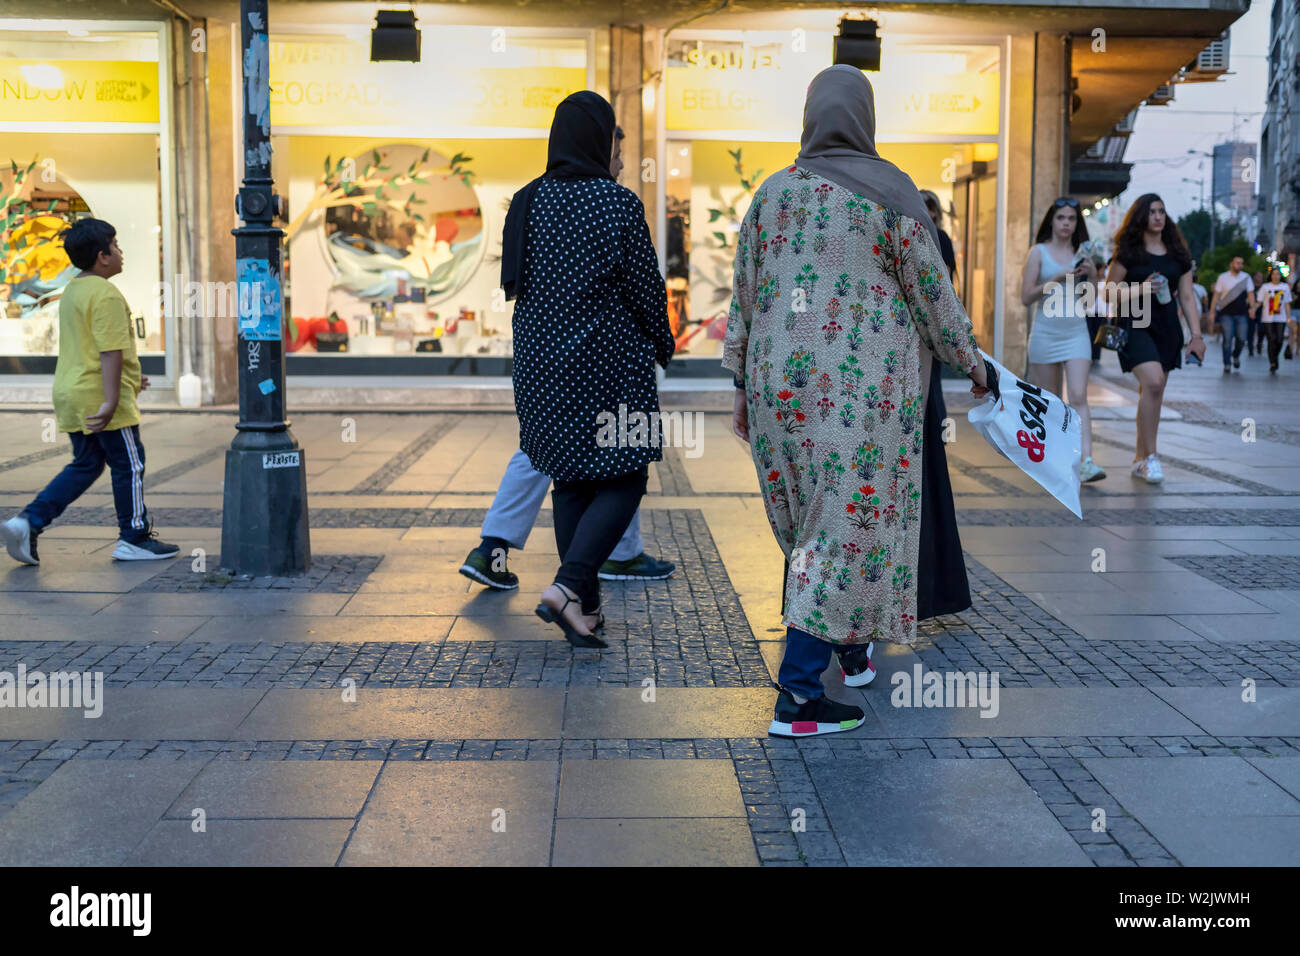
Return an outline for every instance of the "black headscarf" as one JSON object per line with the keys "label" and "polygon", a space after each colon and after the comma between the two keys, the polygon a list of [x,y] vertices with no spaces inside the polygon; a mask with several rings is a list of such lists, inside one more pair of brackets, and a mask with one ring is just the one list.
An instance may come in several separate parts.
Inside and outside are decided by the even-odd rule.
{"label": "black headscarf", "polygon": [[607,100],[593,91],[580,91],[569,96],[557,106],[549,137],[547,167],[543,176],[533,180],[513,196],[506,218],[503,234],[501,284],[507,300],[513,299],[522,291],[522,267],[528,210],[533,194],[543,178],[568,179],[613,178],[610,169],[616,121],[614,110]]}

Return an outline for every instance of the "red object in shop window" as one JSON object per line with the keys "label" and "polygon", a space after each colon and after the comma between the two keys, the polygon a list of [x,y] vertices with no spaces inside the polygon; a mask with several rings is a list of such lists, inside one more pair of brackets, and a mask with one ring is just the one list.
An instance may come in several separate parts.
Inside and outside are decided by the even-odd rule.
{"label": "red object in shop window", "polygon": [[436,220],[435,225],[435,240],[451,243],[459,232],[459,226],[455,219],[444,217]]}
{"label": "red object in shop window", "polygon": [[291,353],[301,350],[311,341],[311,325],[314,319],[295,318],[291,316],[285,318],[287,328],[284,334],[285,351]]}
{"label": "red object in shop window", "polygon": [[316,349],[316,335],[320,332],[341,332],[345,333],[349,331],[346,320],[339,318],[335,313],[328,317],[296,318],[288,318],[289,328],[288,333],[285,337],[286,351],[290,353],[301,350],[309,345]]}

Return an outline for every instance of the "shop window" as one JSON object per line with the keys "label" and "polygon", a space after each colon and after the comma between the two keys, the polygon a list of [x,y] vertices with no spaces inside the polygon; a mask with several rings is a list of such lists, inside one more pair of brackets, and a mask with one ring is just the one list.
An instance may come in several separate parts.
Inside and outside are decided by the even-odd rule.
{"label": "shop window", "polygon": [[325,156],[324,170],[310,198],[292,213],[286,232],[291,251],[288,273],[292,288],[324,289],[323,316],[303,313],[304,296],[291,300],[287,345],[289,351],[350,352],[373,355],[452,351],[449,332],[459,340],[469,329],[458,328],[461,321],[477,325],[476,315],[447,315],[444,305],[452,302],[478,268],[485,251],[484,217],[468,155],[458,153],[448,156],[430,147],[404,143],[390,144],[339,157]]}
{"label": "shop window", "polygon": [[4,371],[21,372],[47,368],[58,347],[58,304],[63,286],[78,272],[67,259],[58,234],[77,219],[92,216],[112,223],[123,251],[124,271],[112,280],[125,296],[132,311],[138,351],[143,355],[166,352],[166,319],[157,289],[164,270],[164,185],[160,172],[168,145],[159,121],[166,87],[158,81],[159,33],[105,29],[68,30],[53,22],[49,29],[0,30],[0,112],[6,123],[0,134],[0,356],[45,356],[42,363],[5,362]]}
{"label": "shop window", "polygon": [[58,354],[58,304],[65,284],[80,271],[70,263],[62,244],[61,233],[81,216],[90,214],[89,207],[71,187],[48,175],[49,166],[43,166],[34,159],[21,167],[11,158],[8,169],[0,170],[0,202],[5,214],[0,231],[0,280],[3,318],[17,321],[16,327],[7,322],[0,329],[0,353]]}

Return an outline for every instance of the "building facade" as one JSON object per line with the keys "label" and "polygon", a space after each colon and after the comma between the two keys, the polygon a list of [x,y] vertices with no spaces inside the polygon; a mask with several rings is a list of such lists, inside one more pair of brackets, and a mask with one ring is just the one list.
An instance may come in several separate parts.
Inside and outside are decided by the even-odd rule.
{"label": "building facade", "polygon": [[1300,249],[1300,126],[1293,114],[1293,105],[1300,103],[1300,5],[1293,0],[1273,0],[1271,15],[1267,107],[1261,133],[1259,195],[1260,228],[1267,246],[1288,262],[1294,274]]}
{"label": "building facade", "polygon": [[1257,171],[1256,144],[1237,141],[1215,145],[1213,149],[1212,202],[1227,209],[1229,218],[1238,221],[1247,220],[1255,213],[1256,201],[1255,188],[1258,178]]}
{"label": "building facade", "polygon": [[[829,63],[843,10],[757,2],[685,20],[633,2],[577,11],[550,1],[523,7],[416,5],[423,52],[419,63],[370,62],[369,37],[378,3],[271,3],[269,62],[273,167],[285,234],[284,336],[288,375],[301,381],[509,375],[511,307],[497,287],[501,229],[510,194],[545,168],[546,138],[555,104],[571,91],[590,87],[611,98],[625,133],[623,183],[641,195],[662,262],[679,349],[669,377],[719,377],[736,225],[760,181],[797,154],[804,89]],[[88,213],[115,223],[123,240],[127,269],[117,281],[132,304],[143,362],[163,401],[184,371],[199,374],[206,403],[233,401],[239,298],[235,285],[234,198],[242,176],[238,4],[68,0],[77,19],[49,19],[44,4],[12,0],[0,30],[0,186],[21,205],[22,218],[4,233],[6,274],[0,280],[0,399],[44,401],[56,350],[58,292],[70,268],[54,240],[61,223]],[[1034,228],[1053,198],[1075,190],[1088,202],[1116,195],[1128,182],[1118,141],[1131,129],[1131,112],[1211,43],[1247,8],[1247,0],[1071,6],[1004,3],[912,3],[874,7],[881,35],[881,68],[868,74],[876,88],[879,150],[942,200],[958,255],[958,287],[983,345],[1010,367],[1024,366],[1028,321],[1017,291]]]}

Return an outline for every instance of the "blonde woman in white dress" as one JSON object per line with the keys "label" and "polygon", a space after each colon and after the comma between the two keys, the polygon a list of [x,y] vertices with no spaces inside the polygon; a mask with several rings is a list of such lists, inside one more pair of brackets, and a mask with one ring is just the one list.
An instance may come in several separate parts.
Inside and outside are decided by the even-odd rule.
{"label": "blonde woman in white dress", "polygon": [[1030,382],[1063,397],[1062,376],[1067,387],[1069,404],[1081,418],[1081,481],[1088,482],[1106,478],[1105,471],[1092,460],[1091,420],[1086,387],[1091,364],[1091,346],[1081,284],[1096,282],[1098,272],[1090,256],[1078,253],[1081,245],[1089,239],[1077,200],[1067,197],[1056,199],[1043,219],[1027,261],[1022,280],[1022,302],[1032,310],[1031,331],[1028,348]]}

